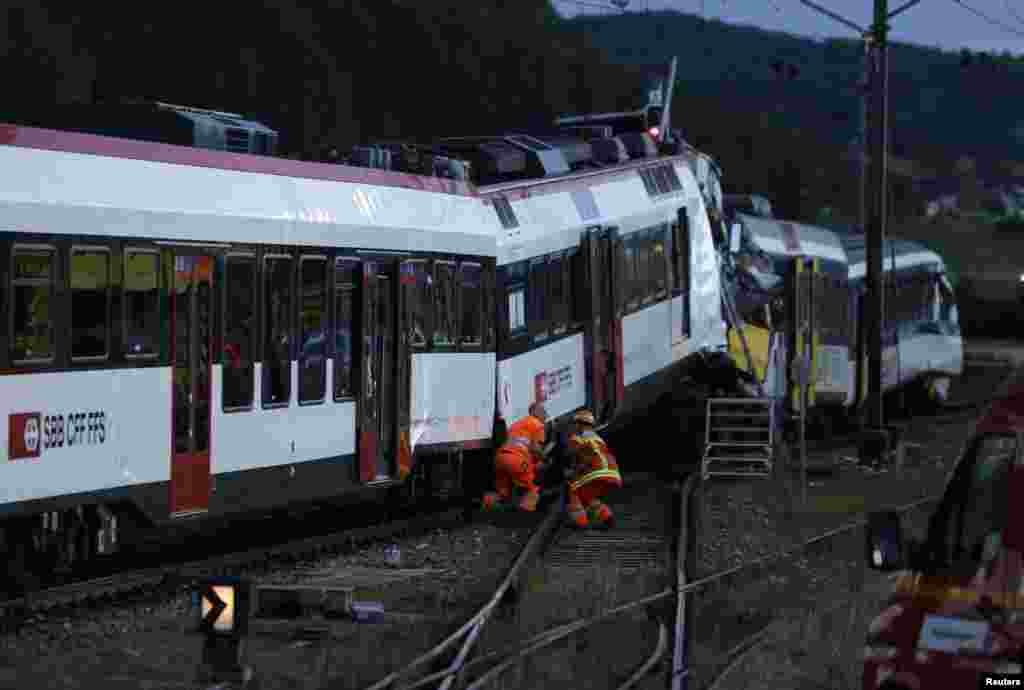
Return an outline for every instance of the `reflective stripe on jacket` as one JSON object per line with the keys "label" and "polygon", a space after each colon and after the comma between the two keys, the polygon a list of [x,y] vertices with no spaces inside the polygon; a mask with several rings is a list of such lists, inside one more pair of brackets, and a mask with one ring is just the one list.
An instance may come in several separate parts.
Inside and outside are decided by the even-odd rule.
{"label": "reflective stripe on jacket", "polygon": [[571,490],[576,490],[592,481],[599,479],[606,479],[621,484],[622,480],[615,457],[608,448],[604,441],[594,431],[587,431],[580,434],[574,435],[570,440],[570,445],[576,457],[576,466],[577,476],[570,484]]}

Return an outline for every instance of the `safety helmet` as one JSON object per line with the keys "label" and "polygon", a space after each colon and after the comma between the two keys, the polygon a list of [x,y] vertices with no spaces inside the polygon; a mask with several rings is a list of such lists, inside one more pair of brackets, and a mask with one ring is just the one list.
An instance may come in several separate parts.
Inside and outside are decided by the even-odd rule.
{"label": "safety helmet", "polygon": [[595,423],[595,419],[593,413],[587,409],[582,409],[575,413],[573,418],[574,422],[584,423],[593,426]]}

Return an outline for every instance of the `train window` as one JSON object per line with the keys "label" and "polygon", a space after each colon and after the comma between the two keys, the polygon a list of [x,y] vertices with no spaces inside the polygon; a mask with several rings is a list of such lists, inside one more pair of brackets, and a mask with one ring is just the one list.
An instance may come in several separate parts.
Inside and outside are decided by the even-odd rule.
{"label": "train window", "polygon": [[71,316],[72,325],[71,350],[72,360],[99,360],[107,358],[109,339],[109,320],[110,251],[105,248],[72,248],[70,264]]}
{"label": "train window", "polygon": [[659,194],[665,194],[672,191],[670,183],[667,176],[667,168],[670,166],[660,165],[653,168],[653,173],[657,189]]}
{"label": "train window", "polygon": [[433,344],[440,346],[450,346],[455,344],[456,332],[455,273],[455,263],[450,261],[436,261],[434,265],[434,282],[433,286],[434,306],[434,321]]}
{"label": "train window", "polygon": [[643,279],[641,252],[641,244],[637,233],[633,233],[623,244],[624,253],[623,258],[623,271],[622,284],[626,296],[625,311],[630,312],[635,310],[640,306],[645,290]]}
{"label": "train window", "polygon": [[410,347],[417,349],[425,348],[428,342],[430,309],[430,281],[425,260],[411,260],[402,262],[401,269],[401,282],[405,295],[406,323],[409,330],[408,340]]}
{"label": "train window", "polygon": [[469,346],[480,346],[482,341],[482,296],[481,265],[476,263],[464,263],[459,265],[459,287],[461,294],[460,300],[462,309],[460,343]]}
{"label": "train window", "polygon": [[564,260],[562,256],[555,256],[550,259],[547,265],[550,306],[549,310],[551,322],[551,331],[553,335],[562,334],[568,329],[569,309],[568,294],[565,289],[564,272],[563,268]]}
{"label": "train window", "polygon": [[567,259],[568,267],[568,284],[567,291],[570,297],[570,328],[580,328],[588,318],[589,292],[591,288],[586,277],[586,255],[578,251],[573,251]]}
{"label": "train window", "polygon": [[513,336],[521,334],[526,329],[525,302],[525,289],[521,288],[509,291],[508,298],[509,328],[509,334]]}
{"label": "train window", "polygon": [[264,344],[262,373],[262,402],[265,407],[284,406],[289,403],[290,397],[292,290],[292,258],[287,256],[269,256],[264,258],[263,274],[264,294],[263,306],[264,320],[263,324]]}
{"label": "train window", "polygon": [[652,197],[657,196],[658,192],[652,169],[644,168],[639,171],[640,177],[649,196]]}
{"label": "train window", "polygon": [[527,319],[531,336],[535,341],[548,337],[549,296],[548,276],[546,268],[547,261],[544,257],[531,260],[529,265]]}
{"label": "train window", "polygon": [[127,358],[151,358],[157,356],[160,323],[159,304],[159,254],[154,251],[129,250],[125,251],[123,316],[124,330],[123,352]]}
{"label": "train window", "polygon": [[528,274],[528,262],[520,261],[507,266],[503,282],[504,298],[502,309],[505,311],[502,329],[504,337],[515,338],[526,334],[527,330],[526,311],[526,286]]}
{"label": "train window", "polygon": [[665,166],[666,174],[666,179],[668,180],[670,191],[682,191],[682,186],[674,166],[675,165],[669,164]]}
{"label": "train window", "polygon": [[356,260],[343,258],[336,261],[335,272],[334,333],[335,331],[334,366],[334,400],[352,399],[355,395],[355,386],[353,360],[353,323],[355,296],[359,265]]}
{"label": "train window", "polygon": [[254,395],[254,354],[256,342],[256,259],[250,255],[230,255],[225,258],[224,326],[222,406],[225,412],[252,409]]}
{"label": "train window", "polygon": [[493,205],[500,221],[505,229],[513,229],[519,227],[519,223],[508,199],[503,196],[497,196],[493,198]]}
{"label": "train window", "polygon": [[329,356],[327,320],[327,258],[322,256],[308,257],[300,258],[300,302],[299,307],[301,342],[302,349],[299,356],[298,398],[300,403],[323,402],[326,392],[326,357]]}
{"label": "train window", "polygon": [[686,209],[682,208],[678,213],[678,221],[671,226],[672,234],[672,245],[673,289],[687,291],[689,286],[689,279],[690,259],[689,255],[690,243],[689,217]]}
{"label": "train window", "polygon": [[667,294],[667,268],[665,246],[667,225],[662,225],[649,231],[650,254],[649,273],[651,281],[651,290],[655,299],[663,299]]}
{"label": "train window", "polygon": [[54,249],[47,247],[35,247],[31,248],[14,246],[12,272],[12,300],[11,359],[16,363],[35,363],[52,361],[54,357],[54,336],[53,321],[50,308],[54,287]]}

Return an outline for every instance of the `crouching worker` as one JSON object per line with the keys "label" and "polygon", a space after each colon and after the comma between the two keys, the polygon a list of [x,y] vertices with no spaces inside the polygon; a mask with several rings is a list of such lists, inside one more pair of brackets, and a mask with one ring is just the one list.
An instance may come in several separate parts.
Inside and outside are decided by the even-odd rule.
{"label": "crouching worker", "polygon": [[484,511],[515,509],[530,512],[536,511],[540,492],[537,482],[538,469],[543,469],[546,411],[542,403],[536,402],[530,406],[528,416],[514,423],[509,430],[509,437],[496,453],[495,465],[496,477],[496,491],[483,496],[482,507]]}
{"label": "crouching worker", "polygon": [[598,526],[609,528],[615,524],[611,509],[600,500],[610,489],[622,487],[622,480],[616,460],[604,441],[593,429],[595,422],[592,412],[585,409],[577,412],[574,417],[575,430],[568,443],[571,467],[568,489],[567,504],[569,515],[576,527],[583,528]]}

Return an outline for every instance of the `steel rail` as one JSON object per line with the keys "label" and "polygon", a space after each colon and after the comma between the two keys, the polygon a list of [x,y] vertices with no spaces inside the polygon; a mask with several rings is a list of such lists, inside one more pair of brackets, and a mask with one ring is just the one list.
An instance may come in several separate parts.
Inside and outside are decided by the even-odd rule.
{"label": "steel rail", "polygon": [[651,655],[639,669],[626,681],[617,688],[617,690],[628,690],[646,676],[650,671],[660,660],[667,648],[668,638],[668,631],[667,626],[663,623],[659,623],[659,637],[654,650]]}
{"label": "steel rail", "polygon": [[[689,583],[678,589],[674,587],[620,605],[597,615],[552,628],[534,636],[518,646],[510,646],[466,662],[461,670],[465,672],[488,662],[504,658],[501,669],[519,659],[562,639],[598,623],[638,608],[663,601],[671,597],[694,592],[714,582],[799,553],[820,543],[865,526],[867,521],[860,519],[808,539],[795,546],[704,577]],[[449,668],[420,679],[409,685],[404,686],[403,690],[414,690],[453,674]],[[927,503],[938,500],[938,496],[931,496],[895,507],[893,512],[908,512]],[[495,667],[475,681],[467,690],[475,690],[501,673]],[[475,621],[471,619],[454,637],[466,631]],[[751,638],[764,634],[773,621]],[[749,636],[733,650],[750,641]],[[688,672],[679,675],[689,676]]]}
{"label": "steel rail", "polygon": [[[465,641],[453,663],[445,670],[428,677],[432,679],[445,678],[443,687],[448,688],[454,676],[464,668],[466,659],[489,616],[501,601],[505,593],[516,580],[524,565],[538,553],[548,536],[558,525],[563,512],[564,490],[559,492],[559,498],[549,506],[548,513],[521,550],[509,571],[488,602],[481,607],[467,622],[441,642],[403,667],[370,686],[367,690],[382,690],[407,676],[417,668],[438,657],[458,640],[466,636]],[[404,686],[406,690],[425,684],[423,678],[413,684]]]}

